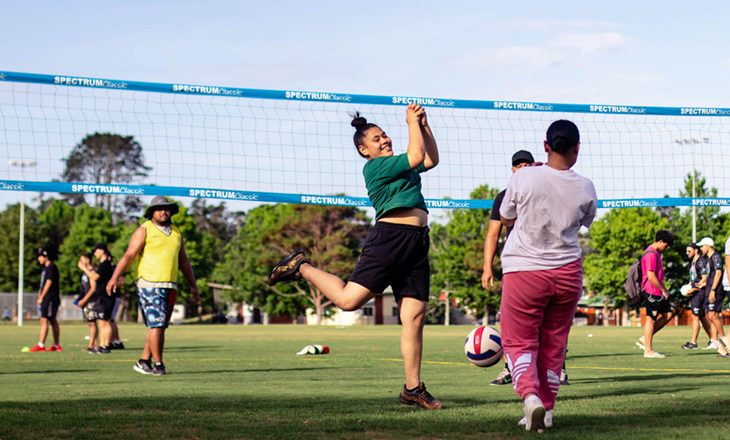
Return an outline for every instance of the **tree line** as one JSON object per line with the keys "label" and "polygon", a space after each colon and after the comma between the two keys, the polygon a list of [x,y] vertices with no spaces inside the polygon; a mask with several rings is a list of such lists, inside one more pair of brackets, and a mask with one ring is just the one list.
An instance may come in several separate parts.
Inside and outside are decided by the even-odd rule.
{"label": "tree line", "polygon": [[[333,312],[333,305],[315,287],[304,282],[270,287],[266,282],[270,268],[292,249],[305,249],[315,265],[346,280],[356,263],[363,239],[371,222],[364,210],[352,207],[284,204],[260,205],[246,212],[228,212],[224,203],[212,204],[197,198],[188,209],[180,203],[180,212],[171,219],[180,228],[200,288],[201,304],[198,309],[187,307],[190,315],[212,313],[223,307],[215,302],[208,281],[231,285],[232,289],[225,292],[225,300],[252,304],[273,315],[288,315],[293,319],[310,307],[319,320]],[[107,243],[115,259],[123,255],[132,234],[142,221],[138,216],[147,202],[135,197],[115,195],[95,195],[91,201],[79,194],[64,195],[62,200],[40,195],[36,199],[38,206],[26,210],[26,245],[24,282],[28,290],[39,283],[41,269],[35,258],[34,249],[43,246],[54,252],[61,276],[61,294],[76,294],[80,288],[80,275],[76,264],[81,253],[87,252],[98,242]],[[656,229],[669,229],[677,237],[674,252],[665,252],[666,279],[679,306],[686,307],[686,300],[679,295],[679,287],[689,280],[683,250],[691,240],[692,210],[668,207],[664,208],[615,208],[603,214],[580,239],[584,252],[584,275],[586,291],[603,297],[616,307],[624,307],[626,300],[623,284],[629,266],[653,240]],[[444,290],[479,317],[496,313],[499,307],[501,286],[499,282],[486,291],[481,284],[484,242],[491,210],[456,209],[447,211],[444,221],[432,223],[430,256],[432,271],[429,318],[433,323],[443,318],[444,305],[436,299]],[[83,139],[66,160],[65,181],[101,183],[142,183],[151,169],[145,165],[141,146],[130,136],[96,133]],[[19,208],[17,203],[0,212],[0,224],[5,232],[0,239],[0,253],[8,263],[0,268],[0,290],[13,291],[17,288]],[[722,244],[730,231],[728,214],[715,207],[697,207],[698,238],[709,236]],[[129,312],[136,313],[135,268],[133,264],[122,288]],[[483,184],[471,193],[471,199],[493,199],[500,190]],[[717,197],[717,192],[698,174],[696,197]],[[178,296],[188,306],[192,306],[189,288],[182,277]],[[501,236],[493,273],[501,279],[500,252],[506,238]],[[686,198],[691,192],[691,173],[678,195]]]}

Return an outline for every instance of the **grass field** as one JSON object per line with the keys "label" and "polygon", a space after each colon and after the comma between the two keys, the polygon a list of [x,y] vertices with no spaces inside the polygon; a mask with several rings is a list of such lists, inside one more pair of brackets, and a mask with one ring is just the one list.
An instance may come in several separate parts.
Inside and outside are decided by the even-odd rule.
{"label": "grass field", "polygon": [[[0,325],[0,439],[72,438],[77,439],[145,438],[358,439],[491,439],[535,437],[516,426],[522,406],[511,386],[489,386],[502,364],[483,370],[468,364],[463,352],[463,342],[471,327],[425,327],[423,378],[430,392],[445,404],[444,411],[421,411],[397,403],[397,396],[404,382],[399,350],[399,326],[366,326],[346,328],[298,326],[180,326],[169,329],[165,353],[168,375],[159,377],[139,374],[131,369],[140,354],[146,329],[133,323],[120,325],[127,349],[106,355],[91,355],[83,352],[87,327],[82,323],[62,323],[62,353],[21,353],[21,347],[36,344],[39,324],[31,320],[23,327]],[[561,387],[555,412],[555,425],[542,436],[559,439],[660,439],[679,438],[730,439],[730,362],[709,350],[681,350],[680,345],[688,340],[689,327],[667,328],[658,335],[654,348],[668,356],[664,359],[644,359],[634,342],[642,330],[636,328],[575,327],[571,333],[567,363],[571,386]],[[331,354],[315,356],[294,355],[307,344],[329,345]]]}

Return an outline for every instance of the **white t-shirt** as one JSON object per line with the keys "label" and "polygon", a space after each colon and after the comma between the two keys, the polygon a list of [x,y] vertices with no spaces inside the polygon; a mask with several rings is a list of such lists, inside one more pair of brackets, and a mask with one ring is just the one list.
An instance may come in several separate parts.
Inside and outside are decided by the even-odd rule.
{"label": "white t-shirt", "polygon": [[570,170],[557,170],[545,165],[534,167],[525,167],[514,173],[510,181],[499,213],[506,219],[516,219],[512,232],[504,247],[501,257],[503,273],[553,269],[563,266],[580,258],[583,252],[578,244],[578,231],[581,226],[590,226],[597,212],[597,196],[593,183],[588,179]]}

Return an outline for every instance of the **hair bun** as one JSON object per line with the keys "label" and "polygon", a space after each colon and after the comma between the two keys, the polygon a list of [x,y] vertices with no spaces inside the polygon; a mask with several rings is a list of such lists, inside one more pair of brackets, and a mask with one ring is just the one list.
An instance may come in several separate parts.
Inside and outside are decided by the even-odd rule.
{"label": "hair bun", "polygon": [[355,112],[352,116],[353,118],[351,122],[351,126],[358,130],[368,124],[366,118],[362,117],[359,112]]}

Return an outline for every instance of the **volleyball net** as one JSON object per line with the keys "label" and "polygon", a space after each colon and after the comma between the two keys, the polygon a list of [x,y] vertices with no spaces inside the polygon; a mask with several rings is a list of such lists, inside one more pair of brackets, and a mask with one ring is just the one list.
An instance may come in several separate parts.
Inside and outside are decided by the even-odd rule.
{"label": "volleyball net", "polygon": [[[456,100],[402,96],[379,96],[321,92],[263,90],[184,84],[166,84],[0,71],[0,190],[98,194],[161,195],[210,199],[359,206],[370,206],[361,171],[365,162],[353,146],[350,114],[357,111],[392,137],[395,154],[405,152],[408,141],[404,107],[410,103],[423,104],[439,147],[440,165],[423,175],[423,192],[430,208],[491,208],[492,200],[470,200],[470,192],[482,185],[502,189],[509,183],[512,153],[522,149],[530,151],[539,162],[547,159],[543,149],[546,128],[556,119],[571,119],[581,130],[581,152],[574,170],[595,182],[601,208],[645,206],[730,206],[730,198],[702,198],[678,197],[688,175],[696,169],[721,196],[730,191],[730,174],[724,170],[730,158],[730,109]],[[96,184],[86,179],[79,182],[61,182],[66,159],[77,144],[94,132],[131,136],[141,145],[149,175],[143,181]]]}

